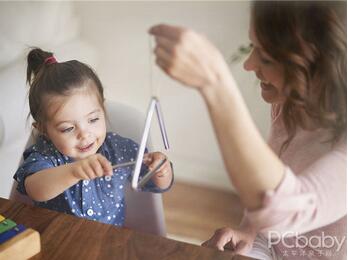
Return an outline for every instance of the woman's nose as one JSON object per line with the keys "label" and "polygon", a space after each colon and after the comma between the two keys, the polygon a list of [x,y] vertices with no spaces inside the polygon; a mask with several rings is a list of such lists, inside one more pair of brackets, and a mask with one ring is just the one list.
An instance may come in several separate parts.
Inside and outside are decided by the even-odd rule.
{"label": "woman's nose", "polygon": [[244,69],[247,71],[255,71],[257,70],[257,66],[254,55],[254,51],[252,51],[249,55],[247,59],[245,61],[243,65]]}

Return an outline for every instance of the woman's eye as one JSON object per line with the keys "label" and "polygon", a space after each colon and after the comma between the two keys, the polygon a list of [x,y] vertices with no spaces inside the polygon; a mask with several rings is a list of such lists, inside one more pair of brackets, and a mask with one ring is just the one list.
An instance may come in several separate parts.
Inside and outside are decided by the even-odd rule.
{"label": "woman's eye", "polygon": [[260,61],[264,64],[267,65],[272,63],[272,61],[266,58],[260,57]]}
{"label": "woman's eye", "polygon": [[62,133],[66,133],[71,132],[74,128],[75,127],[71,127],[61,130]]}
{"label": "woman's eye", "polygon": [[90,123],[93,123],[98,121],[100,119],[98,118],[94,118],[90,120]]}
{"label": "woman's eye", "polygon": [[261,53],[259,56],[260,58],[260,60],[263,64],[268,65],[266,64],[271,64],[272,62],[272,60],[263,56]]}

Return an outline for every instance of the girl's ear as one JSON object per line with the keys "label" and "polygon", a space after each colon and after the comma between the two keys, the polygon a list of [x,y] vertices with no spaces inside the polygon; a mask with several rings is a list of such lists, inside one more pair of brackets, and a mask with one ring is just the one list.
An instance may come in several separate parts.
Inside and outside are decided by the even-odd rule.
{"label": "girl's ear", "polygon": [[36,123],[38,122],[33,122],[32,125],[41,135],[45,135],[45,132],[42,126],[41,125],[41,124]]}

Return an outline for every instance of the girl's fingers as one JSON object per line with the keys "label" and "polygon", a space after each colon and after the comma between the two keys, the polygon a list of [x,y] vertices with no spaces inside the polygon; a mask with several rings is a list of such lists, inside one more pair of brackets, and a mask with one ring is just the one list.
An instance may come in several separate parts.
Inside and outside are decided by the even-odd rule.
{"label": "girl's fingers", "polygon": [[102,177],[104,175],[104,171],[99,161],[97,160],[91,162],[91,166],[97,178],[98,177]]}
{"label": "girl's fingers", "polygon": [[88,175],[87,175],[82,167],[80,167],[77,171],[77,175],[78,175],[80,179],[87,180],[89,180],[90,179]]}
{"label": "girl's fingers", "polygon": [[111,164],[104,156],[100,155],[98,155],[97,158],[100,164],[103,169],[103,175],[107,175],[111,176],[113,174],[113,170]]}
{"label": "girl's fingers", "polygon": [[150,165],[152,161],[152,157],[150,156],[148,155],[150,154],[145,154],[143,158],[143,163],[147,165],[148,167]]}
{"label": "girl's fingers", "polygon": [[92,169],[90,165],[87,165],[83,167],[83,172],[84,170],[85,175],[87,175],[88,179],[91,180],[95,178],[94,170]]}
{"label": "girl's fingers", "polygon": [[171,169],[170,163],[168,162],[165,163],[159,168],[157,172],[159,174],[155,175],[158,177],[162,177],[168,173]]}
{"label": "girl's fingers", "polygon": [[163,177],[168,173],[168,170],[167,169],[163,169],[165,170],[157,171],[155,176],[158,177],[162,178]]}
{"label": "girl's fingers", "polygon": [[[162,160],[166,158],[164,155],[159,153],[160,154],[154,155],[154,156],[153,160],[150,165],[148,165],[149,170],[152,170],[156,168],[162,161]],[[168,161],[166,162],[162,165],[161,166],[156,172],[159,172],[164,170],[168,168],[168,164],[170,166],[169,162]]]}

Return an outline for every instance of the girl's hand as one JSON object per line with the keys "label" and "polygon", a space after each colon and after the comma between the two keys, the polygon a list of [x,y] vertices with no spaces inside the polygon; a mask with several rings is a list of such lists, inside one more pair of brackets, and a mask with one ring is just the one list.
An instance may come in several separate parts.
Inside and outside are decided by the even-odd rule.
{"label": "girl's hand", "polygon": [[204,36],[186,28],[160,24],[150,28],[149,33],[155,36],[156,46],[154,52],[156,56],[156,63],[171,77],[186,85],[194,87],[200,90],[207,87],[215,87],[228,82],[232,79],[229,69],[221,54]]}
{"label": "girl's hand", "polygon": [[113,170],[111,164],[105,157],[100,154],[95,154],[83,159],[82,159],[73,163],[72,164],[72,173],[74,177],[80,180],[82,179],[85,180],[91,180],[105,175],[108,176],[112,176],[113,172]]}
{"label": "girl's hand", "polygon": [[[168,188],[172,180],[172,170],[169,159],[157,170],[157,171],[155,175],[151,178],[154,183],[160,188],[163,189]],[[152,153],[148,153],[144,155],[144,157],[143,161],[148,167],[150,171],[154,169],[157,165],[159,165],[162,160],[166,158],[166,156],[162,153],[158,152],[154,152]]]}
{"label": "girl's hand", "polygon": [[236,254],[244,254],[248,252],[252,248],[253,242],[256,236],[256,233],[249,230],[245,230],[233,229],[225,227],[226,228],[221,228],[215,231],[214,235],[208,240],[203,243],[202,246],[209,247],[217,249],[221,251],[230,250],[231,253]]}

